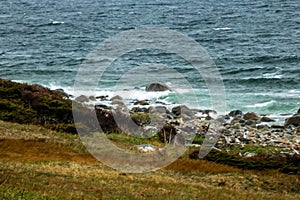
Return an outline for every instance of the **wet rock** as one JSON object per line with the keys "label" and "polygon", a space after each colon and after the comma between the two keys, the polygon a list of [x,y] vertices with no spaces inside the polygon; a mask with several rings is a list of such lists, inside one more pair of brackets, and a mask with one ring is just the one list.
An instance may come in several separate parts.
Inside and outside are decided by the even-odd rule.
{"label": "wet rock", "polygon": [[102,101],[107,100],[108,95],[100,95],[102,96],[97,96],[94,98],[99,99]]}
{"label": "wet rock", "polygon": [[149,100],[139,100],[141,101],[137,101],[133,104],[136,105],[149,105]]}
{"label": "wet rock", "polygon": [[268,117],[264,116],[260,119],[260,122],[274,122],[276,121]]}
{"label": "wet rock", "polygon": [[281,125],[276,124],[272,124],[271,127],[273,129],[284,129],[285,127]]}
{"label": "wet rock", "polygon": [[300,126],[300,114],[297,114],[291,117],[286,119],[285,122],[284,126],[286,126],[286,127],[290,125],[293,125],[297,127],[298,126]]}
{"label": "wet rock", "polygon": [[231,111],[228,115],[232,117],[238,116],[242,116],[243,114],[241,110],[233,110],[235,111]]}
{"label": "wet rock", "polygon": [[171,90],[167,85],[160,83],[151,83],[146,86],[146,90],[147,92],[154,91],[167,91],[167,90],[171,91]]}
{"label": "wet rock", "polygon": [[75,101],[80,102],[82,103],[87,102],[89,101],[88,97],[85,96],[85,95],[81,95],[77,97],[76,96]]}
{"label": "wet rock", "polygon": [[261,118],[255,113],[253,112],[249,112],[247,113],[242,117],[246,120],[250,120],[257,121]]}

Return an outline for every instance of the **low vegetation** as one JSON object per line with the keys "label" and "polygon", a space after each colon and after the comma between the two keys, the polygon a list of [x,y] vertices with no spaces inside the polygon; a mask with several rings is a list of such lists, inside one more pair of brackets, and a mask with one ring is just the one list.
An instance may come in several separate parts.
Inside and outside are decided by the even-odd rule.
{"label": "low vegetation", "polygon": [[[0,121],[0,199],[300,199],[300,176],[283,174],[277,170],[245,170],[211,161],[188,158],[192,149],[172,164],[158,171],[144,174],[131,174],[115,170],[105,166],[90,155],[81,144],[80,138],[76,135],[63,134],[39,126],[18,124]],[[161,144],[155,138],[141,139],[134,138],[121,134],[109,134],[108,136],[115,144],[128,148],[143,143]]]}

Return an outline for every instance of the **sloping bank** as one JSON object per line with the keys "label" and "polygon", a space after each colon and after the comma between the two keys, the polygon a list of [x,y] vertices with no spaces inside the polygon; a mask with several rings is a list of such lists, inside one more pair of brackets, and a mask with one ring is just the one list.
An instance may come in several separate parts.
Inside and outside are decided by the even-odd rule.
{"label": "sloping bank", "polygon": [[[33,85],[17,83],[8,80],[0,79],[0,120],[15,122],[23,124],[31,124],[40,125],[57,131],[75,134],[77,133],[74,123],[72,108],[72,102],[62,90],[54,91],[39,85]],[[240,118],[235,116],[230,123],[225,123],[223,133],[220,138],[217,146],[221,152],[217,151],[211,151],[205,159],[246,169],[257,169],[261,170],[268,169],[278,169],[283,172],[288,173],[300,173],[299,165],[300,157],[297,152],[293,155],[287,154],[280,154],[282,141],[278,147],[268,147],[269,143],[263,142],[259,143],[254,141],[257,136],[253,138],[238,138],[237,131],[241,130],[241,128],[236,129],[237,123],[251,133],[252,132],[260,137],[267,136],[266,141],[272,141],[271,135],[278,137],[281,135],[298,135],[298,129],[294,128],[290,131],[286,129],[280,130],[271,129],[267,128],[264,132],[257,127],[248,125],[244,115]],[[193,120],[189,120],[189,114],[192,115],[194,111],[188,110],[183,113],[188,116],[183,117],[177,113],[176,109],[171,111],[170,117],[174,123],[167,124],[160,130],[156,130],[158,134],[158,139],[162,142],[170,142],[179,133],[181,134],[192,129],[197,129],[197,135],[195,143],[201,144],[206,128],[206,121],[197,119]],[[112,111],[102,107],[96,106],[97,119],[105,133],[122,133],[113,119]],[[124,116],[123,120],[131,122],[131,118],[138,126],[134,126],[136,129],[149,124],[149,115],[160,113],[169,113],[162,107],[154,107],[145,112],[138,109],[129,116]],[[87,115],[86,119],[89,119],[90,110],[86,109],[79,103],[75,103],[76,113]],[[300,115],[299,112],[290,119],[292,125],[298,126],[298,119]],[[197,151],[190,150],[190,158],[197,158]],[[83,128],[90,127],[88,123],[96,123],[87,121],[83,123]],[[280,149],[272,153],[266,149]],[[160,122],[160,115],[156,119]],[[179,111],[183,112],[182,107]],[[176,129],[181,128],[180,132]],[[186,120],[184,123],[179,122]],[[197,123],[199,125],[191,125]],[[249,156],[252,152],[253,156]],[[276,145],[277,140],[274,140]],[[230,142],[228,138],[231,138]]]}

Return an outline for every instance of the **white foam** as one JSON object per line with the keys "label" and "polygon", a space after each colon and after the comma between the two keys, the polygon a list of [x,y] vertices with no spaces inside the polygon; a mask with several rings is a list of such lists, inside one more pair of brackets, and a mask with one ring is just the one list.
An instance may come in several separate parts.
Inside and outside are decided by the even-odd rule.
{"label": "white foam", "polygon": [[275,100],[271,100],[271,101],[261,103],[257,103],[253,105],[248,105],[244,107],[251,108],[258,108],[265,107],[276,102]]}
{"label": "white foam", "polygon": [[52,24],[55,25],[64,24],[66,22],[60,21],[52,21]]}
{"label": "white foam", "polygon": [[231,28],[227,27],[223,27],[219,28],[214,28],[212,29],[218,31],[221,30],[231,30]]}

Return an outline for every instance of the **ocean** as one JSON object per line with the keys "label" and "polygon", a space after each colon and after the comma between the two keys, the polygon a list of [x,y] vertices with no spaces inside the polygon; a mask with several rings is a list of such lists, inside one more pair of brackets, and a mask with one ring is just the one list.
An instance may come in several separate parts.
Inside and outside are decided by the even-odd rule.
{"label": "ocean", "polygon": [[[278,0],[266,1],[234,0],[230,1],[196,0],[187,1],[177,0],[162,1],[156,0],[148,1],[118,0],[112,1],[80,0],[0,0],[0,77],[20,82],[44,85],[52,89],[63,88],[67,93],[74,94],[74,84],[77,72],[87,57],[95,48],[106,40],[124,31],[145,28],[165,28],[179,32],[195,41],[202,46],[217,66],[224,84],[226,99],[226,111],[239,109],[243,111],[277,116],[296,113],[300,106],[300,4],[298,0]],[[211,109],[211,103],[210,92],[205,82],[193,66],[177,56],[158,49],[146,49],[124,54],[108,67],[101,78],[98,85],[96,95],[106,95],[113,96],[116,92],[116,86],[123,85],[119,89],[125,91],[130,91],[131,102],[135,99],[148,99],[171,104],[178,104],[182,103],[175,92],[149,93],[144,91],[145,82],[137,82],[141,85],[116,84],[125,73],[134,79],[151,81],[151,77],[167,77],[163,81],[171,86],[183,80],[193,89],[197,102],[192,101],[193,96],[189,89],[179,87],[176,91],[182,91],[184,101],[191,107],[198,102],[200,109]],[[174,77],[156,68],[158,64],[167,66],[178,74]],[[151,68],[151,62],[155,69],[142,73],[143,69],[135,71],[136,67],[142,66]]]}

